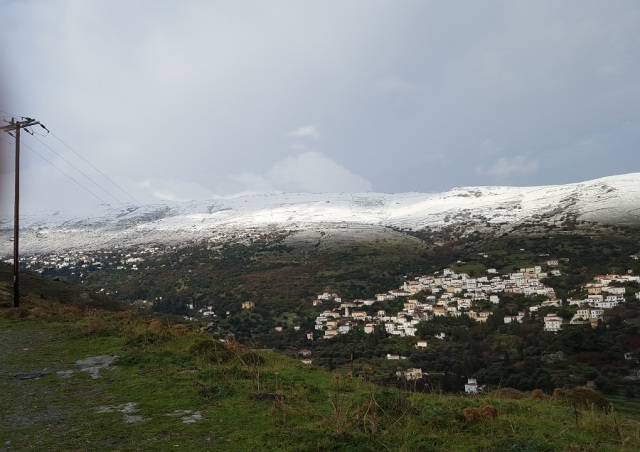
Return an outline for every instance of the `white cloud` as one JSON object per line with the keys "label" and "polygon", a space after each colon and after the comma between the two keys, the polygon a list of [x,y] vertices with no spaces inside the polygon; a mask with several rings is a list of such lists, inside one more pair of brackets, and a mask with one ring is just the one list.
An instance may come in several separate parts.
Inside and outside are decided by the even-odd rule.
{"label": "white cloud", "polygon": [[364,192],[372,190],[372,185],[366,180],[319,152],[309,150],[296,156],[285,158],[277,162],[263,175],[252,173],[242,173],[229,176],[235,184],[240,185],[242,192],[263,192],[274,191],[297,192]]}
{"label": "white cloud", "polygon": [[295,138],[308,138],[319,139],[320,135],[317,124],[308,125],[299,127],[294,131],[287,133],[287,136]]}
{"label": "white cloud", "polygon": [[207,189],[196,183],[167,181],[155,179],[147,179],[138,184],[143,195],[141,201],[145,202],[144,200],[150,197],[156,201],[179,201],[179,202],[211,198],[212,194]]}
{"label": "white cloud", "polygon": [[477,172],[480,174],[486,174],[494,177],[498,179],[505,179],[517,175],[527,175],[535,172],[540,168],[537,162],[531,160],[527,160],[524,156],[518,156],[513,158],[502,157],[496,160],[490,168],[486,169],[482,167],[478,167]]}

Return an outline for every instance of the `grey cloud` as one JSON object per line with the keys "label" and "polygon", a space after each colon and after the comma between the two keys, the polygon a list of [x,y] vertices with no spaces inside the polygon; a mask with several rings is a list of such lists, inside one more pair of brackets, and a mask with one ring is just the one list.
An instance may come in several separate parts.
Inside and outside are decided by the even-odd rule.
{"label": "grey cloud", "polygon": [[[139,184],[154,180],[154,187],[173,187],[180,196],[229,194],[246,190],[321,190],[328,184],[295,179],[291,167],[305,167],[304,150],[291,150],[292,141],[306,141],[322,133],[317,161],[336,172],[339,187],[371,188],[376,191],[434,191],[462,185],[563,183],[639,169],[640,159],[635,151],[640,127],[640,55],[639,42],[640,4],[634,1],[443,2],[403,0],[395,2],[362,0],[342,1],[209,2],[127,1],[94,2],[28,0],[4,3],[0,23],[0,40],[22,44],[4,48],[5,108],[38,119],[129,191],[150,200],[154,191]],[[24,157],[25,168],[40,176],[25,186],[25,209],[48,196],[85,203],[96,200],[47,168],[47,163],[27,152]],[[52,137],[42,139],[61,152],[67,152]],[[32,140],[33,147],[47,155],[47,150]]]}
{"label": "grey cloud", "polygon": [[517,156],[512,158],[503,157],[499,158],[487,169],[481,166],[478,169],[478,173],[482,174],[486,174],[500,181],[507,179],[513,176],[523,175],[527,175],[538,171],[539,165],[536,161],[527,159],[523,156]]}

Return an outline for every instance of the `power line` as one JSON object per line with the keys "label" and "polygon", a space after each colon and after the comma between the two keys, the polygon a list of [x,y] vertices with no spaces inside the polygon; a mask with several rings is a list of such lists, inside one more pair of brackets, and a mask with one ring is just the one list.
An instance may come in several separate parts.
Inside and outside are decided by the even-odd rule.
{"label": "power line", "polygon": [[[131,199],[139,206],[142,204],[138,201],[131,195],[119,185],[110,178],[96,167],[87,160],[80,154],[72,148],[55,134],[52,132],[48,132],[53,136],[65,146],[79,157],[109,181],[126,195]],[[49,130],[45,128],[45,130]]]}
{"label": "power line", "polygon": [[2,141],[6,143],[11,145],[15,144],[15,139],[13,142],[3,138],[0,138],[0,141]]}
{"label": "power line", "polygon": [[20,117],[22,116],[12,113],[8,112],[4,110],[0,110],[0,112],[13,117]]}
{"label": "power line", "polygon": [[67,177],[86,191],[99,200],[104,204],[109,205],[109,203],[104,200],[83,185],[63,170],[54,164],[35,150],[27,144],[23,145],[33,152],[48,163]]}
{"label": "power line", "polygon": [[95,181],[88,175],[80,169],[78,168],[72,163],[63,156],[57,152],[47,144],[38,138],[34,136],[34,138],[46,147],[72,167],[79,172],[109,196],[125,207],[127,207],[127,205]]}

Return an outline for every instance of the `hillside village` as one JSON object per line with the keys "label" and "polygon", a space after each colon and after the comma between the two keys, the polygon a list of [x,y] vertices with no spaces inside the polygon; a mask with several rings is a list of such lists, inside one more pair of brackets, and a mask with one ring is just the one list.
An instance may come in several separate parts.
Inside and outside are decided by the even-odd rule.
{"label": "hillside village", "polygon": [[[458,273],[448,268],[433,275],[425,275],[406,281],[400,288],[376,295],[376,299],[366,300],[343,301],[337,294],[324,293],[311,303],[316,307],[328,299],[338,303],[339,307],[323,311],[315,320],[315,327],[323,339],[331,339],[340,334],[347,334],[355,328],[362,328],[368,335],[381,325],[389,334],[403,337],[416,335],[417,325],[423,321],[429,321],[438,316],[455,317],[465,315],[477,322],[486,322],[493,313],[492,309],[480,308],[488,303],[496,307],[500,302],[501,294],[523,295],[527,297],[542,296],[547,299],[510,315],[505,315],[502,320],[506,324],[532,318],[531,314],[543,308],[559,308],[564,305],[578,308],[568,324],[590,324],[594,327],[604,319],[604,310],[612,308],[625,301],[626,288],[622,285],[633,282],[640,282],[640,277],[631,275],[601,275],[594,277],[594,281],[585,285],[586,298],[561,300],[557,298],[554,289],[543,284],[540,279],[562,275],[558,269],[543,271],[541,265],[528,268],[523,268],[516,272],[500,275],[493,269],[487,269],[487,276],[473,278],[465,273]],[[567,322],[553,311],[549,311],[541,318],[546,332],[559,332]],[[377,302],[399,298],[405,299],[403,310],[395,313],[378,310],[371,314],[371,307]],[[415,347],[427,347],[426,341],[418,340]],[[559,265],[556,260],[547,261],[548,268]]]}
{"label": "hillside village", "polygon": [[[344,301],[336,294],[323,293],[311,302],[315,306],[320,306],[327,301],[338,303],[336,308],[323,310],[315,319],[315,332],[307,333],[307,338],[313,340],[314,336],[329,340],[360,328],[367,334],[371,334],[378,328],[383,328],[388,334],[401,337],[416,337],[419,322],[432,321],[436,317],[457,317],[465,315],[479,323],[487,322],[500,303],[501,298],[508,294],[525,296],[533,301],[526,308],[502,317],[502,323],[533,321],[544,323],[543,331],[551,334],[574,325],[590,325],[593,329],[605,320],[605,311],[625,302],[626,289],[623,285],[640,282],[640,277],[631,274],[621,275],[597,275],[582,288],[587,297],[562,299],[557,298],[554,289],[540,282],[545,278],[561,276],[557,260],[548,260],[544,272],[541,266],[520,269],[516,272],[501,275],[494,269],[488,269],[484,277],[472,277],[465,273],[457,273],[449,267],[432,275],[424,275],[404,282],[402,286],[376,295],[375,299]],[[397,377],[410,381],[415,381],[423,378],[423,369],[411,367],[396,371]],[[396,299],[404,300],[402,309],[394,313],[375,308],[376,303]],[[464,388],[465,392],[473,394],[483,389],[474,378],[469,378]],[[302,362],[306,364],[314,363],[309,349],[302,349],[300,353]],[[569,319],[556,314],[556,308],[569,308],[574,315]],[[414,348],[426,349],[429,345],[426,339],[416,338]],[[408,358],[395,353],[388,353],[386,360],[403,360]],[[436,340],[445,340],[445,332],[433,335]],[[542,317],[535,315],[541,310],[545,313]]]}
{"label": "hillside village", "polygon": [[[41,255],[25,255],[20,257],[19,261],[20,267],[37,272],[46,276],[50,273],[77,277],[81,283],[83,277],[90,271],[95,271],[109,268],[124,271],[139,271],[138,265],[148,257],[159,252],[160,248],[156,246],[146,246],[138,248],[125,250],[119,249],[111,249],[99,250],[91,252],[75,251],[64,253],[49,253]],[[13,259],[5,259],[5,263],[13,263]]]}

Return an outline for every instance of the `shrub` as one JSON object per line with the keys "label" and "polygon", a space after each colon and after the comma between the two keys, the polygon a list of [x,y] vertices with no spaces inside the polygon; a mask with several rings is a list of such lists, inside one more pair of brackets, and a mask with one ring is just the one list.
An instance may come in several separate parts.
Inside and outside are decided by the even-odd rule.
{"label": "shrub", "polygon": [[483,403],[481,403],[480,407],[480,411],[483,417],[486,418],[494,418],[498,416],[498,410],[494,407],[491,405]]}
{"label": "shrub", "polygon": [[417,408],[412,405],[410,397],[408,393],[401,391],[395,391],[384,390],[376,392],[375,397],[376,405],[382,412],[392,416],[395,416],[409,414],[419,414]]}
{"label": "shrub", "polygon": [[592,407],[598,408],[607,413],[611,412],[612,407],[608,400],[598,393],[588,388],[577,387],[579,388],[565,389],[556,388],[553,393],[553,397],[557,399],[562,400],[571,405],[573,405],[587,408]]}
{"label": "shrub", "polygon": [[483,417],[483,416],[481,412],[478,408],[469,407],[467,407],[463,409],[463,415],[466,422],[473,423],[477,423],[481,421]]}
{"label": "shrub", "polygon": [[479,408],[467,407],[463,409],[463,415],[466,422],[473,423],[477,423],[487,419],[492,419],[498,417],[498,410],[494,406],[485,403],[481,403]]}
{"label": "shrub", "polygon": [[489,397],[501,399],[510,399],[519,400],[525,398],[525,394],[518,390],[511,388],[501,388],[496,390],[492,391],[488,394]]}
{"label": "shrub", "polygon": [[248,351],[241,354],[240,359],[248,366],[257,367],[263,365],[265,362],[264,358],[257,353],[253,351]]}
{"label": "shrub", "polygon": [[141,331],[134,331],[128,334],[126,345],[131,346],[135,346],[155,344],[164,342],[171,336],[166,332],[157,332],[146,329]]}
{"label": "shrub", "polygon": [[177,334],[178,335],[184,335],[192,331],[192,330],[188,325],[182,324],[171,325],[171,330],[172,332]]}
{"label": "shrub", "polygon": [[156,318],[149,321],[148,326],[150,330],[158,332],[166,329],[166,327],[161,320]]}
{"label": "shrub", "polygon": [[5,311],[1,313],[2,318],[8,319],[11,320],[28,317],[30,313],[28,312],[30,311],[25,308],[21,307],[17,308],[9,308],[11,309]]}
{"label": "shrub", "polygon": [[546,400],[548,397],[545,392],[539,389],[532,390],[531,397],[537,400]]}
{"label": "shrub", "polygon": [[213,384],[205,385],[199,388],[198,393],[201,398],[206,402],[210,402],[234,395],[235,391],[232,385],[222,383]]}
{"label": "shrub", "polygon": [[224,343],[209,339],[205,339],[197,342],[190,348],[189,353],[205,360],[220,364],[230,361],[234,356],[233,352],[225,348]]}

